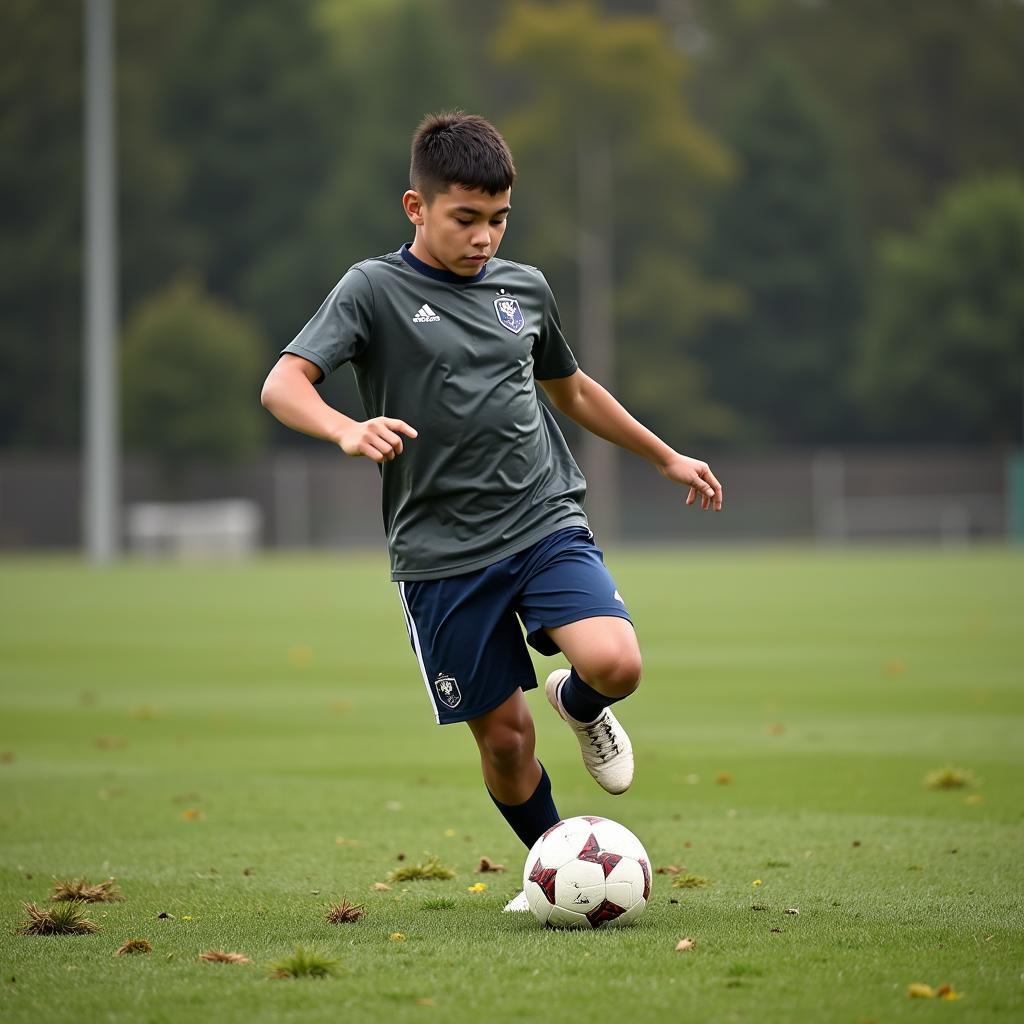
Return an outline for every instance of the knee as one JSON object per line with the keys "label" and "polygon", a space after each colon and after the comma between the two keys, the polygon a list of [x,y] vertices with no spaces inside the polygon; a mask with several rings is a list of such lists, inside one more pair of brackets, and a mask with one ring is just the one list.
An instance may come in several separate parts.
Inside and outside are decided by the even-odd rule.
{"label": "knee", "polygon": [[642,673],[642,660],[639,650],[611,650],[603,653],[591,664],[580,670],[581,677],[591,686],[608,696],[619,698],[629,696],[638,688]]}
{"label": "knee", "polygon": [[524,725],[503,723],[488,731],[480,745],[482,754],[495,769],[504,774],[514,774],[521,768],[524,762],[532,760],[534,753],[533,731]]}

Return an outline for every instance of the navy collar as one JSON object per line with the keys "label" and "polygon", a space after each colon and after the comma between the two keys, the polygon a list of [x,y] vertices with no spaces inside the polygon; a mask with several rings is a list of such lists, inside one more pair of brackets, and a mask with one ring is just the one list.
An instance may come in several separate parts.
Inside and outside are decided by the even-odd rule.
{"label": "navy collar", "polygon": [[488,264],[484,264],[478,273],[472,276],[460,275],[446,269],[435,268],[427,264],[411,253],[409,243],[405,243],[400,250],[400,256],[411,268],[427,277],[440,282],[461,285],[471,284],[481,281],[485,276]]}

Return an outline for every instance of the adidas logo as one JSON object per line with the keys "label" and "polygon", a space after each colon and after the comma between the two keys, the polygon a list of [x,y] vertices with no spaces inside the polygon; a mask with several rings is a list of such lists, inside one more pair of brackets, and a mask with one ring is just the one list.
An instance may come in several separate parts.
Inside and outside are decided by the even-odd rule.
{"label": "adidas logo", "polygon": [[437,322],[441,319],[432,309],[428,304],[423,304],[413,318],[413,323],[422,323]]}

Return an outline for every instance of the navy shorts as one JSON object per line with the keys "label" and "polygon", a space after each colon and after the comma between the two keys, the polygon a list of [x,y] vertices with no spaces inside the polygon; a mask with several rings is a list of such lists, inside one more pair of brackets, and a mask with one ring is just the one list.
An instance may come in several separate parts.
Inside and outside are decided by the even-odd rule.
{"label": "navy shorts", "polygon": [[572,526],[549,535],[528,548],[481,570],[435,580],[398,583],[411,643],[421,671],[437,723],[446,724],[474,719],[498,707],[518,689],[534,689],[537,683],[526,643],[545,655],[557,655],[559,648],[544,630],[595,616],[630,617],[589,530]]}

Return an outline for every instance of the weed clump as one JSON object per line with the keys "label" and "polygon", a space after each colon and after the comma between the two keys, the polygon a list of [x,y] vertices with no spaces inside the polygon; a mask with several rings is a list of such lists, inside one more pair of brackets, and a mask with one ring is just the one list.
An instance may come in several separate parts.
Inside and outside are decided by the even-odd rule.
{"label": "weed clump", "polygon": [[242,964],[248,964],[253,962],[249,958],[240,953],[211,949],[201,953],[198,958],[201,962]]}
{"label": "weed clump", "polygon": [[328,905],[328,911],[326,917],[326,921],[331,924],[354,923],[366,915],[365,904],[353,904],[343,898],[340,903],[332,903]]}
{"label": "weed clump", "polygon": [[127,940],[116,952],[116,956],[121,956],[139,954],[147,954],[152,952],[152,947],[148,940],[141,938]]}
{"label": "weed clump", "polygon": [[424,900],[422,905],[424,910],[428,910],[432,911],[453,909],[456,905],[456,900],[450,897],[432,897]]}
{"label": "weed clump", "polygon": [[389,876],[390,881],[395,882],[425,880],[448,880],[455,877],[455,872],[441,863],[437,856],[430,856],[424,863],[407,865],[392,871]]}
{"label": "weed clump", "polygon": [[326,978],[336,973],[338,960],[316,949],[306,949],[300,945],[295,947],[293,953],[270,965],[270,977],[278,979],[309,977],[316,978]]}
{"label": "weed clump", "polygon": [[948,790],[972,787],[976,785],[977,781],[973,773],[969,770],[947,765],[940,769],[928,773],[924,779],[924,784],[927,788],[935,790]]}
{"label": "weed clump", "polygon": [[96,923],[84,917],[85,902],[80,901],[58,903],[55,907],[39,908],[33,901],[22,904],[29,918],[18,930],[21,935],[85,934],[98,931],[99,927]]}
{"label": "weed clump", "polygon": [[84,878],[59,881],[55,881],[51,894],[51,901],[57,902],[64,901],[78,901],[87,903],[108,902],[120,901],[123,897],[113,878],[94,885]]}
{"label": "weed clump", "polygon": [[706,877],[693,874],[681,874],[674,877],[672,881],[672,887],[679,889],[692,889],[709,887],[711,884],[711,879]]}

